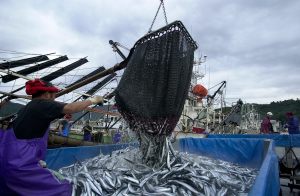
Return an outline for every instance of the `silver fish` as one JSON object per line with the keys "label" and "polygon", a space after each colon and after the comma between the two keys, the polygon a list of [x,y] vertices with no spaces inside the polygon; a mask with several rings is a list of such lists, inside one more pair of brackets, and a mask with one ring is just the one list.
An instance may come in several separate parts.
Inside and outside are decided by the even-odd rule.
{"label": "silver fish", "polygon": [[[102,155],[83,161],[78,161],[74,164],[70,166],[62,168],[58,171],[63,175],[66,176],[68,181],[72,182],[72,195],[75,195],[77,189],[81,190],[81,195],[105,195],[109,196],[126,195],[164,195],[168,196],[195,195],[241,195],[248,194],[258,172],[256,169],[247,168],[227,162],[206,157],[180,152],[171,153],[171,143],[166,140],[161,146],[161,150],[164,149],[163,160],[158,153],[159,160],[151,167],[141,158],[143,157],[138,149],[134,148],[123,149],[118,151],[112,152],[111,155]],[[150,147],[150,158],[153,149]],[[159,163],[161,159],[164,163]],[[155,152],[162,153],[160,150]]]}

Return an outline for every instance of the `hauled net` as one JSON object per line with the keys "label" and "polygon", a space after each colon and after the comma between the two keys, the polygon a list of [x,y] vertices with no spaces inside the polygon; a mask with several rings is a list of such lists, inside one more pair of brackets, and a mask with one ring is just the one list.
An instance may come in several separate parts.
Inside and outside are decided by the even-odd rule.
{"label": "hauled net", "polygon": [[162,148],[158,145],[165,145],[165,138],[171,134],[177,123],[182,112],[183,108],[188,92],[193,68],[194,52],[198,47],[184,26],[180,21],[176,21],[166,26],[146,35],[137,41],[133,49],[134,50],[130,58],[125,71],[115,92],[115,98],[118,109],[132,130],[140,134],[140,140],[148,144],[140,146],[144,148],[145,154],[149,154],[149,147],[153,152]]}

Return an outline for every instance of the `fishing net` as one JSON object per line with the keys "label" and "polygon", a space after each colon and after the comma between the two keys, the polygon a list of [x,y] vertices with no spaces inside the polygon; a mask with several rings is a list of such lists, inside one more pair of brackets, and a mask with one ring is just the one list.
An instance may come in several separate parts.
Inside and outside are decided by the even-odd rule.
{"label": "fishing net", "polygon": [[180,117],[188,92],[193,66],[194,52],[197,48],[197,45],[180,21],[176,21],[139,39],[134,46],[134,50],[130,58],[125,71],[116,90],[115,99],[119,110],[123,117],[129,124],[130,128],[136,131],[141,130],[151,135],[170,135],[174,129]]}

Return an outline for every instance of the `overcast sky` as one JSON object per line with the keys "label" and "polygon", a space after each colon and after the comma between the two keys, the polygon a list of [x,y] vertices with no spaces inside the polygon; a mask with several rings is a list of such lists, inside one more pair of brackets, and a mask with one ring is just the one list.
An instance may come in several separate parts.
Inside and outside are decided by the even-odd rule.
{"label": "overcast sky", "polygon": [[[165,0],[168,23],[180,19],[199,46],[194,56],[207,55],[207,61],[203,63],[201,69],[206,75],[200,82],[208,88],[225,80],[227,81],[226,96],[228,102],[235,101],[239,98],[248,103],[267,103],[280,100],[300,98],[300,21],[300,0],[253,0],[249,1],[233,0]],[[133,46],[134,42],[147,33],[159,5],[160,0],[112,0],[56,0],[46,1],[28,0],[24,1],[14,0],[0,0],[0,62],[4,60],[15,60],[24,54],[9,54],[9,51],[15,51],[38,54],[45,54],[54,52],[58,55],[68,55],[70,61],[60,64],[56,68],[62,67],[79,58],[87,56],[90,62],[53,83],[64,85],[81,77],[101,65],[107,68],[122,60],[119,56],[113,52],[111,47],[108,43],[109,40],[114,40],[129,48]],[[8,83],[0,83],[0,90],[8,91],[24,84],[25,80],[19,79],[17,81]],[[164,26],[164,17],[161,9],[153,29]],[[43,75],[56,69],[53,67],[37,74]],[[88,86],[78,90],[83,92]],[[104,89],[100,94],[109,91]],[[217,89],[211,89],[211,94]],[[57,56],[48,56],[52,59]],[[127,54],[126,50],[122,51]]]}

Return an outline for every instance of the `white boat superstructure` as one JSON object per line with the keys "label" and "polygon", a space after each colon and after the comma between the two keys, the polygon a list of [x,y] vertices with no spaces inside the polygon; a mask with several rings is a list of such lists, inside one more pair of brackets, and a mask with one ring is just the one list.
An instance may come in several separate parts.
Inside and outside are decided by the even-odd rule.
{"label": "white boat superstructure", "polygon": [[[199,60],[194,62],[194,68],[187,100],[186,100],[182,114],[177,127],[176,131],[193,132],[191,131],[201,132],[205,131],[208,132],[212,129],[224,119],[222,108],[224,107],[224,90],[226,86],[226,81],[223,81],[212,88],[217,87],[217,85],[220,85],[218,89],[211,95],[207,95],[201,94],[201,96],[197,95],[192,89],[198,85],[203,87],[207,92],[206,88],[200,85],[201,81],[205,76],[206,71],[200,71],[204,69],[202,65],[206,60],[206,56],[199,58]],[[221,110],[215,110],[218,106]]]}

